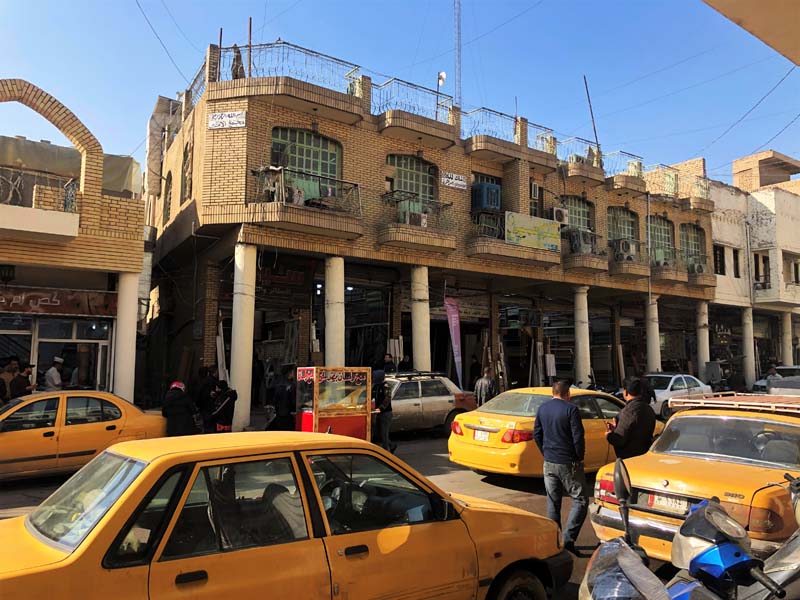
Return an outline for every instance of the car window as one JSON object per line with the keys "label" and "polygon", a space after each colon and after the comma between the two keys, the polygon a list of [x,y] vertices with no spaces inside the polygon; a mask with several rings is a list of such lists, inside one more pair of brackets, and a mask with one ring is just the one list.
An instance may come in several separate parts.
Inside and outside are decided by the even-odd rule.
{"label": "car window", "polygon": [[452,395],[444,383],[438,380],[426,380],[421,382],[421,394],[423,397],[436,396],[447,396]]}
{"label": "car window", "polygon": [[648,375],[646,378],[648,383],[653,390],[667,390],[672,379],[672,377],[668,375]]}
{"label": "car window", "polygon": [[688,388],[685,382],[683,377],[678,376],[674,378],[671,388],[672,391],[679,390],[684,390]]}
{"label": "car window", "polygon": [[162,558],[177,558],[292,542],[308,538],[305,514],[292,463],[288,457],[267,460],[243,462],[201,468],[198,473],[162,554]]}
{"label": "car window", "polygon": [[693,390],[701,387],[702,384],[696,379],[694,377],[690,376],[684,376],[684,378],[686,382],[688,388]]}
{"label": "car window", "polygon": [[91,397],[81,397],[71,396],[67,398],[66,422],[67,426],[102,422],[103,418],[101,403],[99,399]]}
{"label": "car window", "polygon": [[141,506],[135,518],[116,540],[114,545],[107,555],[104,565],[114,567],[129,566],[147,561],[152,554],[160,531],[169,512],[169,505],[174,496],[184,472],[176,471],[160,482],[152,493],[149,500]]}
{"label": "car window", "polygon": [[592,396],[584,395],[576,396],[572,396],[572,400],[576,406],[577,406],[582,419],[599,419],[600,415],[595,404]]}
{"label": "car window", "polygon": [[101,401],[103,417],[103,421],[111,421],[120,419],[122,416],[122,411],[118,406],[111,402],[107,400],[103,400]]}
{"label": "car window", "polygon": [[535,416],[540,406],[545,402],[551,398],[551,396],[540,394],[523,393],[514,391],[506,391],[493,398],[476,409],[478,412],[482,412],[514,416]]}
{"label": "car window", "polygon": [[331,531],[334,535],[385,528],[399,525],[424,523],[435,520],[429,494],[381,460],[365,454],[331,454],[312,456],[308,458],[322,501]]}
{"label": "car window", "polygon": [[398,400],[418,398],[419,396],[419,386],[417,382],[406,382],[401,384],[394,395],[393,400]]}
{"label": "car window", "polygon": [[612,419],[617,417],[622,408],[621,406],[605,397],[597,397],[595,399],[604,419]]}
{"label": "car window", "polygon": [[58,405],[58,398],[51,398],[35,401],[23,406],[12,413],[5,418],[2,423],[2,431],[6,432],[26,430],[54,427],[55,423]]}

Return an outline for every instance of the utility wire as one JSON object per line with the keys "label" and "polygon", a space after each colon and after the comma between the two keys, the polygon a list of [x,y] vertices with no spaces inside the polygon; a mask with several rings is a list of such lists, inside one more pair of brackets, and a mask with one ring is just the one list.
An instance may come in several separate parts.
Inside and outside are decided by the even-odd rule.
{"label": "utility wire", "polygon": [[758,151],[767,146],[796,122],[800,119],[800,113],[798,113],[782,128],[766,142],[751,152],[752,154]]}
{"label": "utility wire", "polygon": [[184,39],[199,53],[203,53],[204,51],[196,46],[188,36],[179,24],[168,7],[165,0],[161,0],[162,5],[175,26],[181,34]]}
{"label": "utility wire", "polygon": [[147,136],[145,136],[133,150],[127,155],[125,156],[130,157],[132,157],[134,153],[136,153],[146,141],[147,140]]}
{"label": "utility wire", "polygon": [[259,31],[259,38],[263,44],[263,32],[266,27],[267,23],[267,16],[268,0],[265,0],[262,21],[262,25]]}
{"label": "utility wire", "polygon": [[135,0],[136,5],[147,23],[150,29],[160,44],[172,64],[188,85],[190,81],[180,68],[175,61],[161,38],[150,21],[140,3],[139,0]]}
{"label": "utility wire", "polygon": [[285,9],[274,16],[268,21],[265,21],[262,26],[258,31],[259,35],[261,35],[266,26],[276,20],[281,16],[291,10],[304,0],[296,0],[295,2]]}

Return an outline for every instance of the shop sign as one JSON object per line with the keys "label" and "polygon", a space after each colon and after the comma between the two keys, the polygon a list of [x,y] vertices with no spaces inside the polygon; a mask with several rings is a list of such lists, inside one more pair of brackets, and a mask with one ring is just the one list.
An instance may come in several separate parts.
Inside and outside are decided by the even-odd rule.
{"label": "shop sign", "polygon": [[511,243],[531,248],[552,251],[560,251],[561,246],[560,231],[560,224],[554,221],[512,212],[506,212],[505,223],[505,241]]}
{"label": "shop sign", "polygon": [[208,129],[214,129],[241,128],[245,127],[246,115],[246,111],[242,110],[240,111],[234,111],[215,113],[209,114],[208,121]]}
{"label": "shop sign", "polygon": [[444,301],[451,338],[451,342],[453,350],[454,358],[459,384],[462,388],[464,387],[462,369],[462,359],[461,342],[460,323],[459,304],[457,299],[446,297]]}
{"label": "shop sign", "polygon": [[0,287],[0,312],[31,314],[90,316],[113,317],[117,315],[117,294],[112,292],[78,291],[62,289],[53,289],[10,287]]}
{"label": "shop sign", "polygon": [[466,176],[447,172],[442,172],[441,177],[441,186],[463,190],[467,190],[467,180]]}

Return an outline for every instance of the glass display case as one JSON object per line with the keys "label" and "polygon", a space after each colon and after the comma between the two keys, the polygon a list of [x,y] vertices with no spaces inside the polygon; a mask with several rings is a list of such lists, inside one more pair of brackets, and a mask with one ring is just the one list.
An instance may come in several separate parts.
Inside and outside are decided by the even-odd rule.
{"label": "glass display case", "polygon": [[297,369],[296,400],[296,430],[338,434],[367,440],[371,440],[371,416],[372,410],[371,387],[371,369],[363,367],[326,367],[303,367]]}

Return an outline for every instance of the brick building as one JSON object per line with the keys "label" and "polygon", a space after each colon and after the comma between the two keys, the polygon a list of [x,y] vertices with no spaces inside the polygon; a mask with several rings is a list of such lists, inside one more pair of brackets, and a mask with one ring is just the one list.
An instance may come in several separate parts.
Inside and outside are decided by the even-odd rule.
{"label": "brick building", "polygon": [[133,401],[139,280],[144,258],[144,211],[139,193],[141,178],[138,163],[129,157],[105,156],[98,140],[69,109],[52,96],[28,82],[17,79],[0,79],[0,102],[18,102],[41,114],[75,145],[68,149],[45,142],[34,142],[19,138],[0,137],[0,355],[0,359],[12,355],[37,364],[40,378],[56,356],[64,357],[66,383],[91,388],[111,390],[128,400]]}
{"label": "brick building", "polygon": [[623,373],[672,369],[702,371],[708,358],[707,304],[717,281],[710,270],[712,204],[702,158],[673,166],[645,166],[641,158],[621,152],[603,153],[594,143],[575,138],[558,140],[548,128],[485,108],[463,113],[448,96],[394,78],[377,85],[351,64],[282,42],[239,49],[209,47],[204,65],[180,101],[160,98],[152,115],[145,188],[151,221],[159,233],[155,254],[150,370],[161,380],[224,356],[239,398],[236,426],[246,425],[252,394],[263,394],[263,375],[288,364],[375,364],[391,340],[402,338],[416,369],[455,371],[443,305],[445,296],[459,301],[465,380],[471,356],[503,362],[506,384],[540,383],[555,372],[588,383],[592,371],[599,383],[618,382]]}

